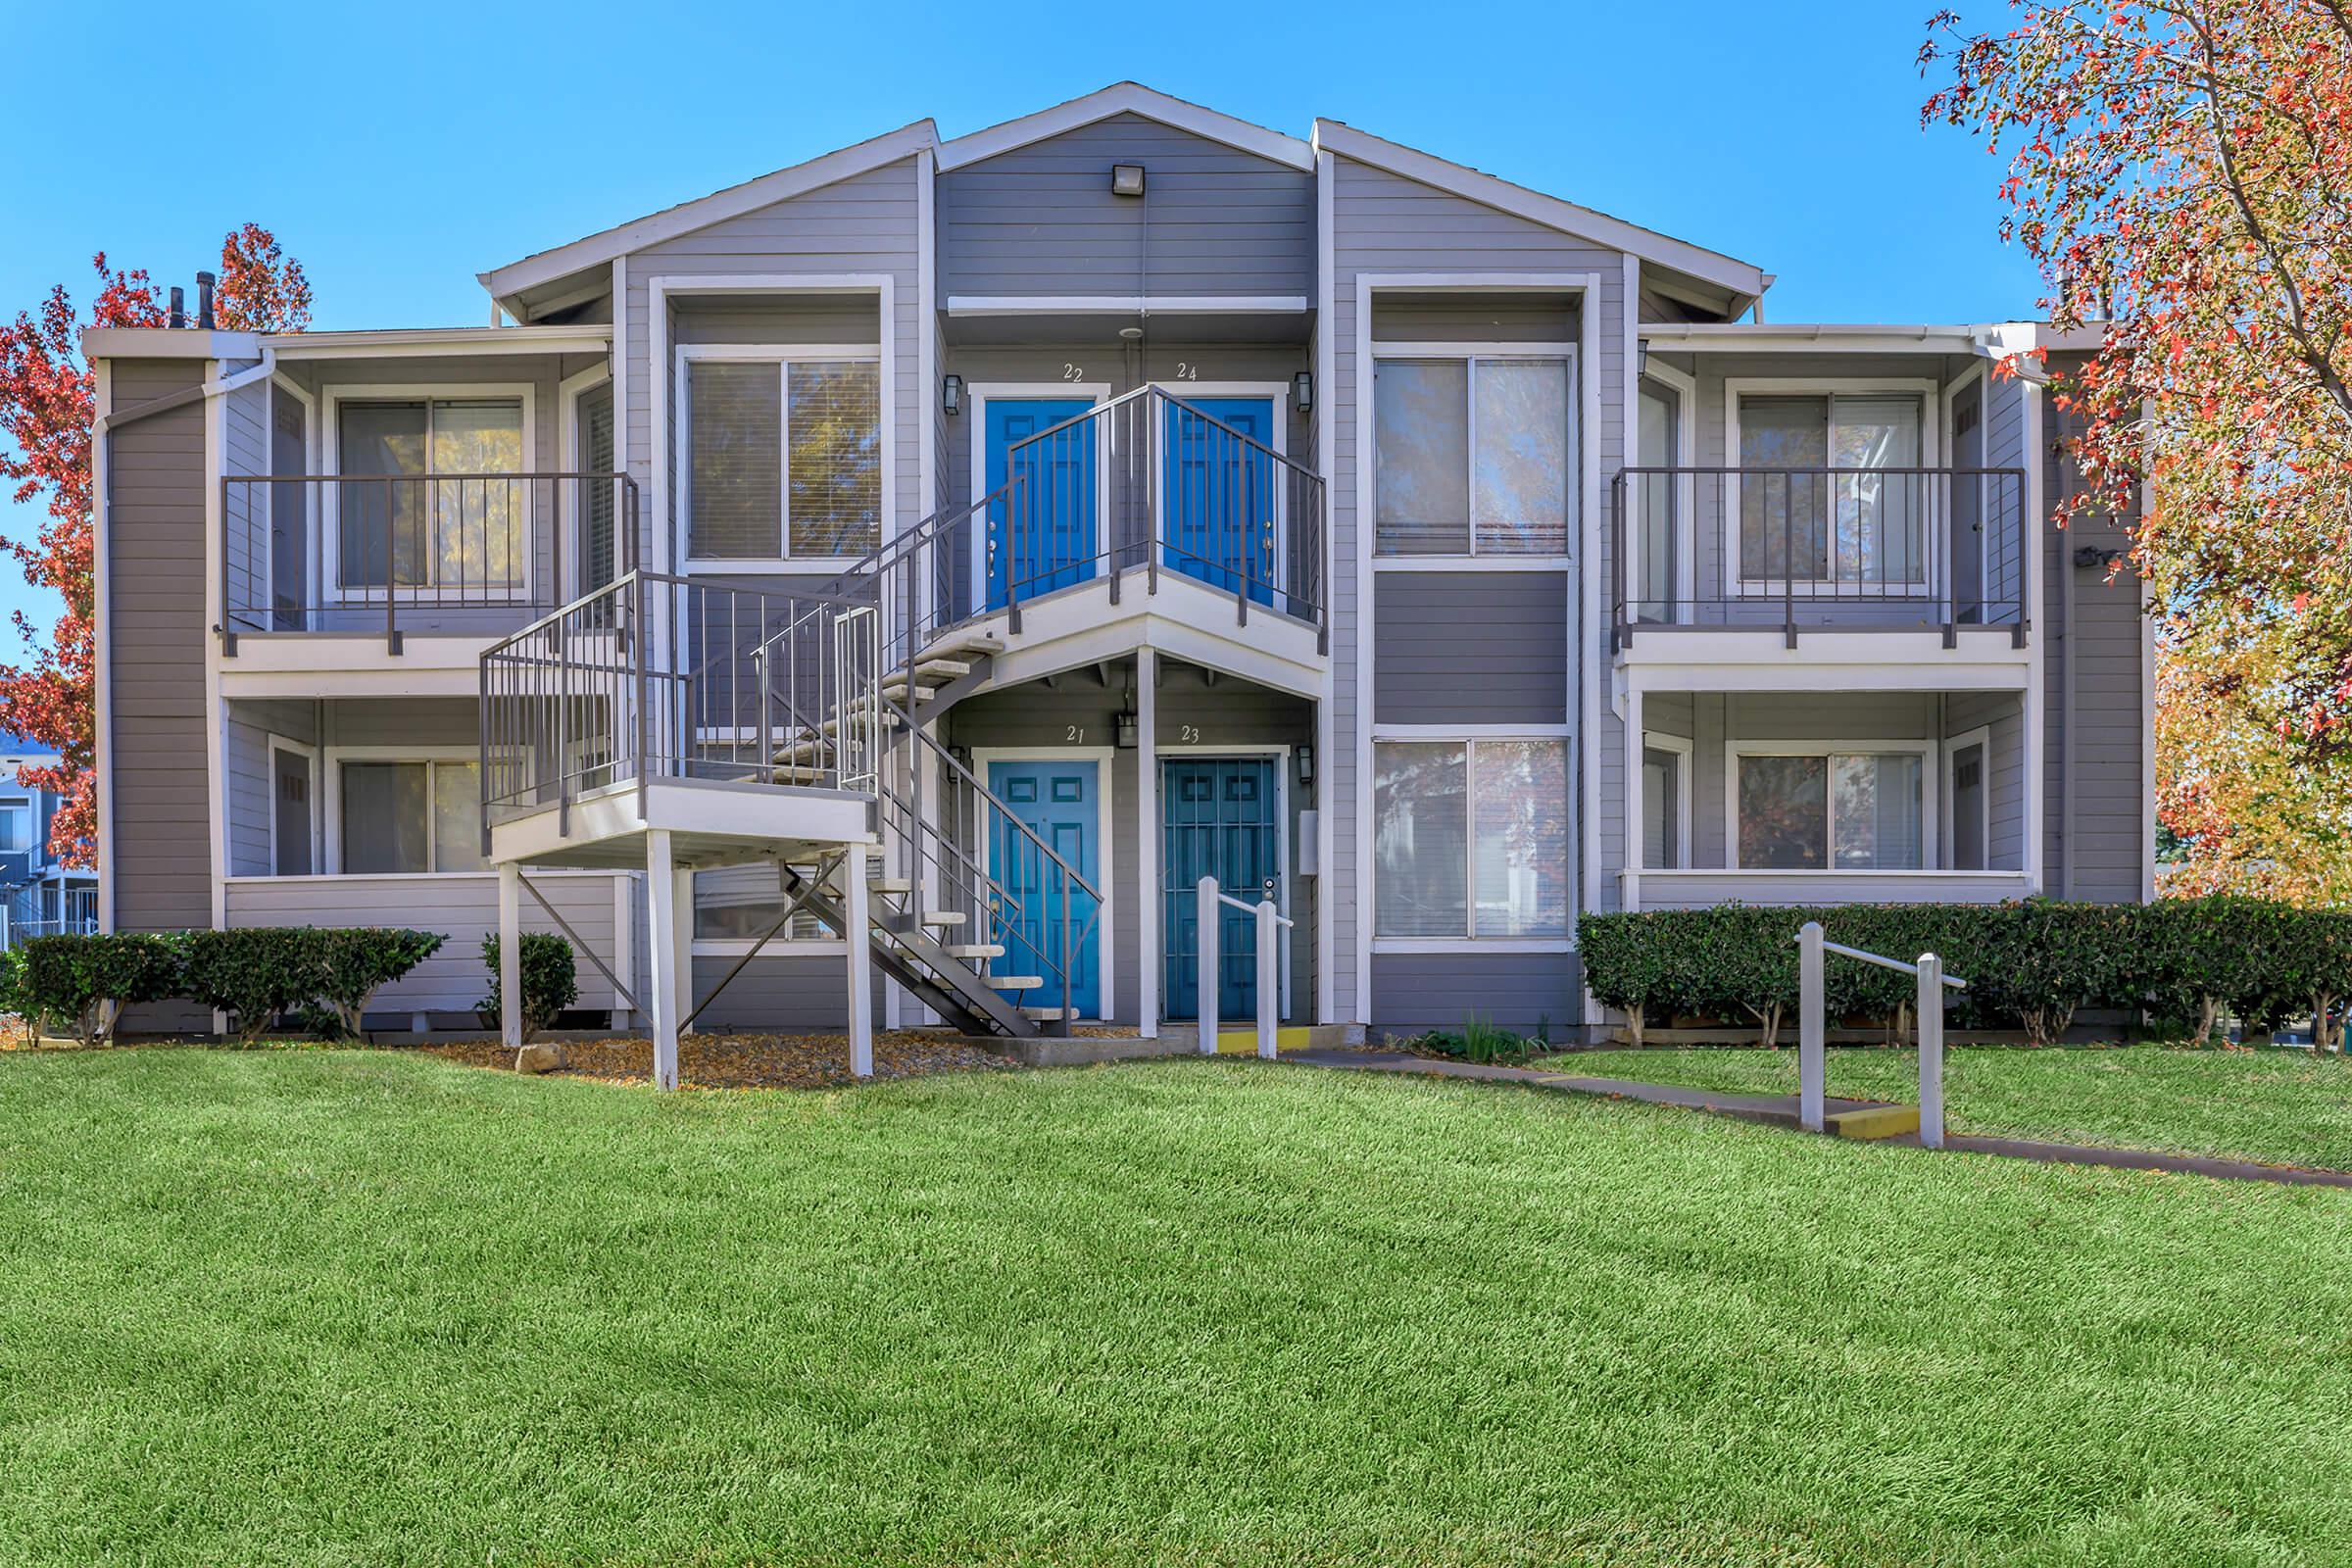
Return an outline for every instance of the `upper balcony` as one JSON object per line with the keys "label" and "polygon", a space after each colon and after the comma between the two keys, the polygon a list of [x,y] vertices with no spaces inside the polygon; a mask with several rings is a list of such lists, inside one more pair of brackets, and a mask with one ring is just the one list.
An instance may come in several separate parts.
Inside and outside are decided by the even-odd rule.
{"label": "upper balcony", "polygon": [[1940,650],[1992,658],[2024,648],[2030,625],[2030,514],[2025,470],[2007,466],[1627,466],[1611,487],[1612,649],[1624,662],[1740,662],[1834,638],[1846,658],[1899,660]]}

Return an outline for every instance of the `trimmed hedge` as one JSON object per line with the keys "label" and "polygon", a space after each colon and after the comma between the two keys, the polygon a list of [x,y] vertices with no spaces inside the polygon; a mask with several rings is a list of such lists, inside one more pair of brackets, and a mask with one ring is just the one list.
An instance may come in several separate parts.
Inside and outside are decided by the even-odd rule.
{"label": "trimmed hedge", "polygon": [[[1598,1002],[1626,1011],[1637,1043],[1646,1024],[1666,1015],[1754,1020],[1770,1044],[1798,1002],[1797,929],[1819,919],[1831,941],[1900,959],[1934,951],[1969,987],[1950,996],[1950,1015],[1964,1028],[2020,1028],[2036,1045],[2056,1041],[2080,1008],[2145,1009],[2162,1018],[2192,1021],[2196,1039],[2207,1039],[2225,1012],[2265,1027],[2308,1009],[2323,1049],[2342,1049],[2352,990],[2352,911],[2301,909],[2269,901],[2224,895],[2136,906],[2035,900],[1991,906],[1918,905],[1767,907],[1728,905],[1705,909],[1584,915],[1578,923],[1585,983]],[[1886,1018],[1901,1029],[1916,987],[1908,975],[1832,956],[1824,976],[1829,1016]]]}
{"label": "trimmed hedge", "polygon": [[380,928],[258,927],[174,934],[56,935],[28,940],[12,974],[0,973],[0,986],[12,991],[11,1004],[26,1016],[70,1029],[84,1044],[111,1038],[122,1006],[183,998],[231,1016],[241,1037],[251,1042],[271,1027],[279,1016],[322,1004],[346,1032],[356,1035],[368,1000],[377,988],[409,972],[443,946],[444,937],[430,932]]}
{"label": "trimmed hedge", "polygon": [[[526,932],[521,935],[522,1040],[526,1043],[554,1024],[559,1015],[576,1002],[578,994],[575,956],[569,943],[558,934]],[[492,980],[489,994],[475,1005],[488,1028],[501,1028],[503,984],[499,936],[494,933],[484,938],[482,953]]]}

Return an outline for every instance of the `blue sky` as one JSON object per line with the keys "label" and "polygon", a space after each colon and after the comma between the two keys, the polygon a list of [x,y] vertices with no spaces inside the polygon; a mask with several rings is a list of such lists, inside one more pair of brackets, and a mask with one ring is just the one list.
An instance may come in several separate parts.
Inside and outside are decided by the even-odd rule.
{"label": "blue sky", "polygon": [[[221,233],[248,219],[270,225],[312,273],[320,328],[479,323],[488,318],[476,271],[927,116],[954,136],[1126,78],[1302,136],[1319,114],[1757,264],[1780,276],[1766,307],[1772,320],[1973,321],[2031,314],[2039,288],[2022,254],[1996,239],[1998,166],[1958,132],[1918,129],[1916,54],[1932,0],[1663,1],[1624,4],[1274,6],[1191,12],[1165,6],[999,13],[978,7],[762,4],[492,6],[57,5],[48,0],[0,0],[0,31],[17,57],[57,66],[56,109],[12,123],[13,155],[0,170],[0,313],[29,309],[56,280],[83,298],[93,251],[181,284],[216,261]],[[0,614],[35,601],[11,564],[0,564]],[[39,515],[0,498],[0,529],[27,537]]]}

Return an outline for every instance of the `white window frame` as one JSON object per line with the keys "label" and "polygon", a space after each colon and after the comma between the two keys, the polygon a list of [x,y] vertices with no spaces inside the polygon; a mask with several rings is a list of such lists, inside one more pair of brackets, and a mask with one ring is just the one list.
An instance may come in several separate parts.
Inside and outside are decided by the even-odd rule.
{"label": "white window frame", "polygon": [[[1097,411],[1112,396],[1108,381],[1079,380],[1040,382],[976,382],[964,387],[970,410],[968,505],[976,506],[993,492],[987,483],[987,405],[991,400],[1013,401],[1047,399],[1088,402]],[[1099,566],[1107,547],[1104,533],[1109,506],[1110,455],[1108,441],[1109,419],[1096,420],[1098,480],[1095,518],[1094,559]],[[984,515],[969,529],[971,581],[976,602],[985,603],[988,591],[987,559],[988,520]]]}
{"label": "white window frame", "polygon": [[[1582,393],[1578,344],[1563,341],[1467,342],[1374,341],[1363,390],[1374,446],[1369,466],[1374,477],[1365,536],[1374,570],[1451,569],[1560,569],[1574,566],[1576,543],[1584,528]],[[1476,366],[1478,362],[1565,362],[1567,372],[1568,466],[1563,485],[1568,512],[1563,529],[1568,550],[1544,555],[1478,551],[1475,519],[1477,446]],[[1409,359],[1464,362],[1466,367],[1465,389],[1466,514],[1464,551],[1418,554],[1384,553],[1379,540],[1376,377],[1379,362]]]}
{"label": "white window frame", "polygon": [[[325,408],[318,436],[321,448],[320,473],[330,479],[341,478],[340,415],[344,403],[483,402],[519,401],[521,411],[522,473],[537,469],[536,385],[528,382],[461,382],[335,383],[323,388]],[[320,505],[317,510],[318,537],[314,555],[319,573],[322,604],[380,604],[391,588],[348,587],[341,584],[339,499],[343,485],[325,481]],[[523,482],[517,519],[521,532],[522,581],[514,588],[495,590],[500,604],[509,596],[526,604],[537,602],[539,531],[531,503],[533,486]],[[424,584],[411,591],[437,589],[436,584]]]}
{"label": "white window frame", "polygon": [[308,761],[311,796],[308,829],[313,875],[321,874],[324,869],[321,822],[322,811],[320,755],[317,746],[274,733],[265,736],[268,786],[270,875],[275,876],[289,875],[277,865],[279,803],[276,791],[275,753],[282,750],[302,756]]}
{"label": "white window frame", "polygon": [[[757,937],[690,937],[693,956],[705,956],[742,957],[758,950],[759,958],[822,956],[839,956],[847,951],[847,943],[842,937],[793,938],[789,921],[784,931],[761,947]],[[878,857],[870,860],[871,874],[880,874],[882,863]],[[805,914],[814,918],[813,912],[805,905],[794,916],[796,920]],[[801,863],[796,867],[806,873],[814,870],[813,864]],[[691,922],[695,910],[689,909],[681,912]]]}
{"label": "white window frame", "polygon": [[409,745],[355,745],[324,748],[324,778],[331,783],[324,802],[327,874],[392,877],[478,877],[496,869],[492,865],[451,872],[432,869],[438,851],[432,779],[427,782],[427,870],[413,872],[394,871],[362,873],[348,872],[343,863],[342,767],[346,762],[480,763],[479,748],[459,746],[423,747]]}
{"label": "white window frame", "polygon": [[[1375,954],[1560,953],[1572,951],[1575,920],[1580,907],[1574,853],[1582,814],[1576,793],[1577,760],[1572,730],[1566,725],[1420,726],[1393,725],[1376,728],[1370,742],[1375,771],[1379,746],[1397,743],[1461,744],[1465,750],[1465,884],[1464,934],[1460,936],[1417,937],[1381,936],[1378,931],[1377,878],[1380,874],[1376,856],[1366,858],[1367,880],[1372,882],[1372,950]],[[1566,918],[1567,930],[1561,937],[1482,937],[1475,935],[1478,845],[1475,785],[1476,754],[1480,742],[1558,742],[1568,776],[1569,815]],[[1372,774],[1366,774],[1366,818],[1376,845],[1379,826],[1376,805],[1370,800]]]}
{"label": "white window frame", "polygon": [[[1671,619],[1636,625],[1687,624],[1692,621],[1696,592],[1697,515],[1696,475],[1687,473],[1675,481],[1675,612]],[[1628,417],[1639,420],[1640,381],[1653,379],[1677,394],[1674,466],[1689,468],[1696,466],[1698,383],[1696,377],[1658,361],[1653,354],[1649,365],[1636,376],[1636,403]],[[1627,558],[1625,580],[1638,600],[1642,565],[1640,518],[1629,506],[1625,544]]]}
{"label": "white window frame", "polygon": [[[840,572],[865,559],[865,555],[797,556],[792,549],[790,368],[799,363],[861,363],[877,367],[877,540],[884,545],[892,538],[890,451],[885,437],[891,415],[882,353],[878,345],[725,344],[680,344],[675,351],[673,395],[676,417],[676,513],[681,570],[685,575],[774,574],[778,569]],[[774,557],[706,558],[693,555],[690,367],[699,362],[774,365],[779,380],[779,555]]]}
{"label": "white window frame", "polygon": [[[1629,858],[1637,871],[1686,869],[1692,865],[1694,742],[1691,738],[1645,730],[1642,738],[1642,751],[1657,750],[1675,754],[1679,758],[1676,772],[1676,799],[1672,804],[1677,825],[1677,855],[1673,865],[1651,866],[1643,862],[1639,836],[1642,825],[1636,822],[1634,852]],[[1647,793],[1644,789],[1642,805],[1647,806]]]}
{"label": "white window frame", "polygon": [[26,814],[26,845],[23,851],[9,851],[3,853],[24,853],[36,863],[40,858],[38,839],[40,823],[39,800],[35,794],[0,796],[0,813],[22,808]]}
{"label": "white window frame", "polygon": [[[578,473],[585,455],[579,450],[579,417],[581,402],[591,391],[615,382],[610,365],[592,367],[564,379],[559,386],[559,473]],[[568,601],[581,595],[582,519],[579,489],[576,483],[559,483],[561,594]],[[614,576],[622,575],[620,564],[623,553],[618,534],[628,521],[616,496],[614,510]],[[620,459],[618,388],[614,385],[614,455],[616,466]]]}
{"label": "white window frame", "polygon": [[[1742,466],[1741,400],[1747,396],[1816,396],[1828,400],[1839,396],[1917,396],[1920,400],[1921,467],[1934,468],[1941,465],[1943,421],[1939,415],[1942,383],[1932,377],[1883,378],[1832,377],[1728,377],[1725,381],[1725,467],[1736,470]],[[1854,598],[1824,578],[1746,577],[1739,550],[1740,481],[1736,473],[1728,476],[1720,516],[1724,583],[1732,597],[1781,597],[1785,591],[1795,598]],[[1926,574],[1913,593],[1869,596],[1900,600],[1941,598],[1949,569],[1948,560],[1939,559],[1923,514],[1921,547],[1926,559]]]}
{"label": "white window frame", "polygon": [[1942,820],[1943,844],[1957,846],[1956,819],[1958,793],[1954,772],[1959,753],[1971,746],[1982,747],[1984,777],[1981,790],[1981,840],[1984,848],[1985,866],[1954,869],[1993,870],[1992,814],[1993,753],[1990,725],[1986,723],[1947,737],[1942,741],[1940,770],[1943,792]]}
{"label": "white window frame", "polygon": [[[1774,741],[1733,740],[1725,748],[1725,859],[1729,869],[1782,875],[1813,876],[1834,875],[1917,875],[1940,869],[1940,797],[1937,741],[1906,738]],[[1740,862],[1739,827],[1739,770],[1741,760],[1753,757],[1832,758],[1838,756],[1917,755],[1921,760],[1922,863],[1917,867],[1841,868],[1830,863],[1836,840],[1836,789],[1825,791],[1824,865],[1814,868],[1746,866]]]}

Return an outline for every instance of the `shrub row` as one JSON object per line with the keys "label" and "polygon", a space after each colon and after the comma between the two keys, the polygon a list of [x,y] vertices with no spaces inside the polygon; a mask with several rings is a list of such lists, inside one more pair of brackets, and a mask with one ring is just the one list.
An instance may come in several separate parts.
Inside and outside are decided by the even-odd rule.
{"label": "shrub row", "polygon": [[[1914,905],[1766,908],[1736,905],[1691,910],[1585,915],[1578,924],[1585,982],[1596,1001],[1627,1012],[1637,1041],[1645,1024],[1674,1016],[1756,1022],[1769,1044],[1798,1004],[1798,928],[1818,919],[1833,942],[1906,960],[1932,951],[1969,987],[1948,997],[1948,1015],[1963,1028],[2020,1028],[2036,1045],[2059,1039],[2079,1008],[2144,1010],[2207,1039],[2224,1013],[2265,1028],[2308,1010],[2324,1047],[2341,1050],[2352,986],[2352,911],[2301,909],[2270,901],[2224,895],[2136,906],[2084,905],[2038,900],[1993,906]],[[1874,1017],[1900,1021],[1916,991],[1911,976],[1833,956],[1824,971],[1827,1011],[1832,1018]]]}
{"label": "shrub row", "polygon": [[[88,1043],[110,1040],[124,1006],[184,999],[228,1015],[240,1037],[251,1042],[282,1018],[298,1018],[304,1027],[340,1038],[356,1038],[373,993],[416,968],[445,944],[440,934],[402,928],[260,927],[186,933],[64,934],[34,938],[0,956],[0,1008]],[[571,945],[552,933],[525,933],[522,945],[525,1039],[546,1028],[578,998],[576,970]],[[491,994],[477,1004],[490,1028],[499,1026],[499,940],[493,934],[482,944]]]}

